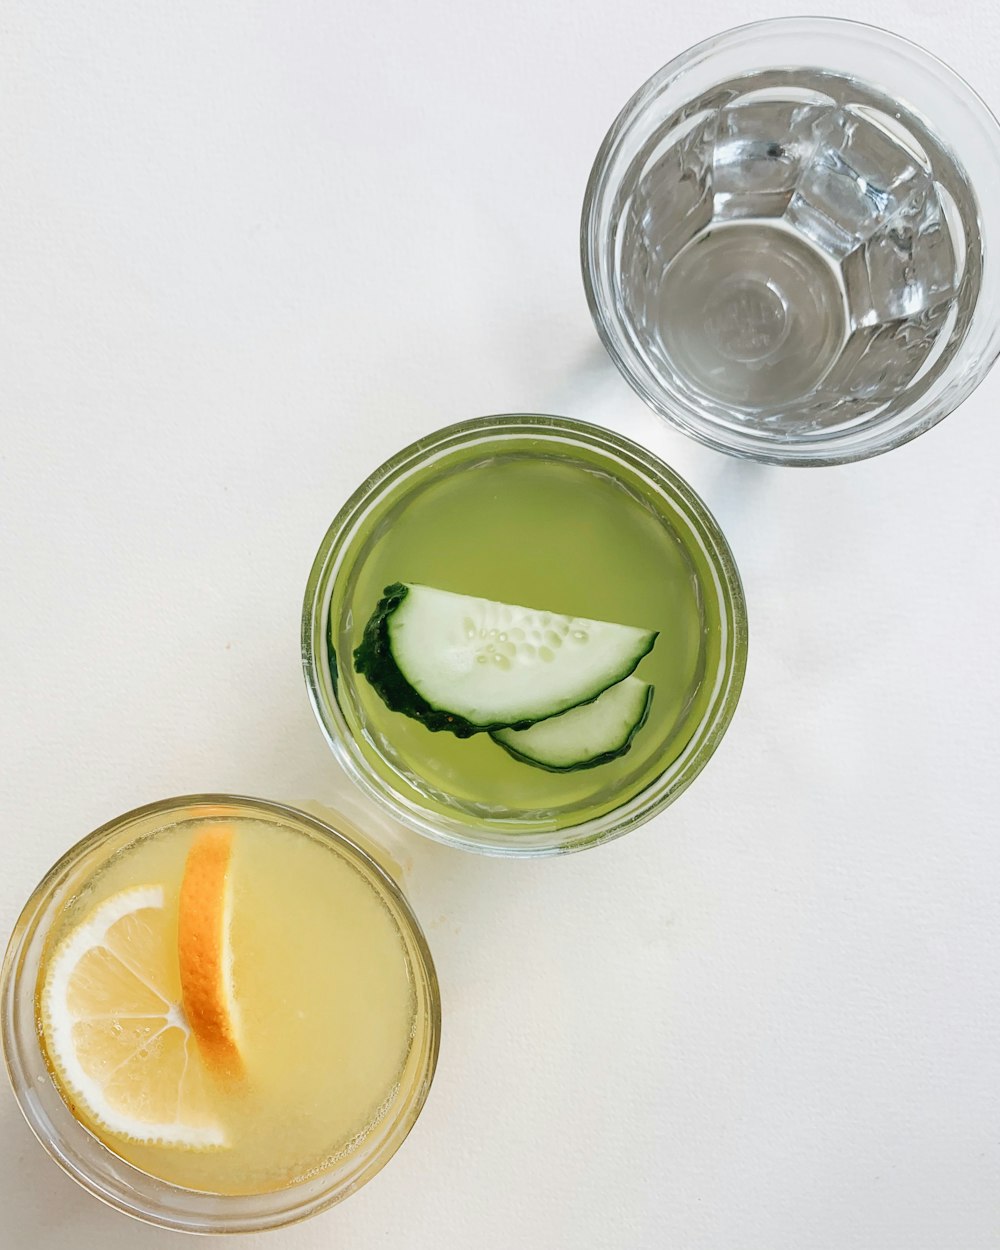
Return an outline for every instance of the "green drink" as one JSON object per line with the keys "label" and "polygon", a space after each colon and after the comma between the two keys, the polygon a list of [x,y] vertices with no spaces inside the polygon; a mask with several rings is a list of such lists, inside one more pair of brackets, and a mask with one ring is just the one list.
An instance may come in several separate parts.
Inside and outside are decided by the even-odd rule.
{"label": "green drink", "polygon": [[[549,417],[505,417],[473,422],[440,432],[400,454],[357,493],[334,523],[312,569],[304,619],[304,656],[314,707],[338,755],[358,781],[399,818],[425,833],[485,849],[518,853],[576,848],[621,833],[669,802],[699,771],[731,717],[742,681],[746,644],[745,610],[739,581],[726,542],[694,493],[649,453],[602,429]],[[392,644],[377,616],[381,602],[389,627],[405,619],[411,654],[383,680],[377,643]],[[467,631],[478,665],[455,668]],[[558,747],[522,731],[543,721]],[[500,703],[478,690],[496,676]],[[439,644],[434,631],[435,612],[445,618]],[[401,606],[385,591],[402,586]],[[459,634],[448,633],[455,612]]]}

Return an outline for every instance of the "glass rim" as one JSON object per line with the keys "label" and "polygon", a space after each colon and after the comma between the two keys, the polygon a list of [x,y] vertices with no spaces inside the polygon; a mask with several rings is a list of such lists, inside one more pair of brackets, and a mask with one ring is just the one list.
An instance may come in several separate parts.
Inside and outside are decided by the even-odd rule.
{"label": "glass rim", "polygon": [[[327,530],[311,567],[303,604],[301,644],[304,675],[313,712],[336,759],[363,793],[383,812],[418,833],[447,845],[499,857],[520,858],[565,854],[613,840],[646,822],[676,799],[707,764],[731,722],[742,689],[747,659],[747,615],[742,583],[729,544],[709,508],[685,480],[650,451],[610,429],[571,418],[534,413],[511,413],[480,417],[446,426],[404,447],[372,473],[347,500]],[[366,516],[433,456],[442,457],[463,446],[500,439],[547,434],[565,442],[574,439],[647,475],[656,489],[694,527],[717,586],[721,619],[732,643],[723,646],[712,700],[688,745],[678,758],[680,766],[673,772],[668,768],[622,805],[605,814],[545,832],[490,829],[488,823],[447,817],[408,801],[379,776],[361,751],[332,691],[326,659],[329,600],[355,533]]]}
{"label": "glass rim", "polygon": [[[665,391],[650,378],[620,325],[602,282],[601,210],[618,146],[652,99],[717,54],[753,41],[773,39],[776,34],[817,36],[822,32],[865,40],[874,47],[893,48],[948,87],[979,127],[985,148],[992,156],[993,172],[1000,181],[1000,121],[980,94],[961,74],[935,53],[906,36],[874,24],[845,17],[806,15],[769,17],[737,25],[707,37],[678,54],[642,82],[619,111],[602,140],[588,176],[580,219],[580,262],[586,299],[598,336],[619,372],[644,403],[674,428],[719,452],[779,466],[826,467],[854,462],[886,453],[916,438],[956,410],[975,391],[1000,357],[1000,270],[996,257],[1000,247],[1000,220],[987,241],[981,197],[974,195],[978,173],[967,170],[982,229],[983,277],[968,331],[934,389],[917,398],[913,412],[904,412],[892,423],[875,422],[860,431],[851,426],[816,438],[780,441],[755,427],[735,428],[699,411],[697,405]],[[929,124],[947,146],[950,138]],[[828,66],[823,57],[817,58],[817,69]],[[983,342],[973,343],[975,329]]]}
{"label": "glass rim", "polygon": [[[8,941],[0,972],[0,1044],[7,1073],[20,1113],[47,1154],[81,1187],[109,1207],[140,1222],[178,1232],[197,1235],[240,1234],[284,1228],[327,1210],[364,1185],[388,1163],[414,1126],[426,1102],[436,1070],[440,1046],[441,1022],[440,988],[429,944],[401,887],[367,850],[330,824],[285,803],[231,793],[201,793],[171,797],[140,805],[102,824],[69,847],[44,874],[21,909]],[[413,1096],[372,1152],[354,1171],[338,1175],[335,1169],[284,1188],[257,1194],[220,1194],[183,1187],[143,1171],[109,1149],[78,1120],[73,1120],[97,1147],[111,1155],[118,1170],[128,1179],[127,1192],[139,1197],[133,1202],[108,1188],[63,1151],[63,1140],[29,1098],[28,1057],[16,1032],[23,1011],[16,1000],[26,943],[35,936],[45,907],[57,888],[90,853],[136,822],[188,809],[196,816],[198,808],[232,808],[234,815],[262,814],[300,826],[335,843],[353,859],[397,911],[420,966],[415,971],[415,991],[424,1001],[427,1034]],[[170,1204],[143,1190],[143,1185],[170,1199]],[[41,1044],[32,1028],[35,1048],[41,1053]],[[30,997],[33,1016],[35,987],[32,982]]]}

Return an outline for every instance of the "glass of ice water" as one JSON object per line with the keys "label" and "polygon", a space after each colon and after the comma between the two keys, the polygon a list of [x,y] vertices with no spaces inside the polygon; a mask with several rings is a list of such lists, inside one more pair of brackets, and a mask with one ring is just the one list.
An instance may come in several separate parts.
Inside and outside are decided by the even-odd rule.
{"label": "glass of ice water", "polygon": [[657,72],[628,102],[604,140],[592,171],[582,214],[582,260],[588,299],[600,335],[621,372],[646,402],[674,425],[719,450],[774,463],[833,464],[878,454],[909,440],[953,411],[976,388],[1000,353],[1000,126],[974,90],[934,56],[899,36],[861,24],[834,19],[775,19],[731,30],[693,48]]}

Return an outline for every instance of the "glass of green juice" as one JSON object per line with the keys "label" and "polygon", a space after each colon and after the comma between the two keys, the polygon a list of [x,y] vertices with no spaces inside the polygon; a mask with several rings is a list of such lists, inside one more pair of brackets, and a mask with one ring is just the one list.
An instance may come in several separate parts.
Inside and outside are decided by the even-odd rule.
{"label": "glass of green juice", "polygon": [[498,855],[556,854],[599,844],[632,830],[674,801],[708,762],[734,714],[747,662],[747,623],[744,596],[732,553],[714,518],[688,484],[650,452],[606,429],[551,415],[504,415],[477,419],[440,430],[401,451],[360,486],[333,521],[314,560],[306,592],[302,624],[303,663],[312,705],[328,742],[349,775],[384,810],[409,827],[441,842]]}

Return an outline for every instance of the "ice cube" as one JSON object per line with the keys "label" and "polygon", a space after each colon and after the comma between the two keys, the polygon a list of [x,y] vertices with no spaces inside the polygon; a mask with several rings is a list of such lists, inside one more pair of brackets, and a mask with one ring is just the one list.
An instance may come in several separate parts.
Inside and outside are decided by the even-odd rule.
{"label": "ice cube", "polygon": [[799,180],[786,215],[787,221],[841,261],[898,214],[906,202],[926,195],[932,183],[918,152],[902,141],[902,136],[876,123],[872,111],[847,107],[832,110],[815,125],[816,147]]}
{"label": "ice cube", "polygon": [[689,129],[663,152],[656,152],[638,181],[628,209],[622,251],[635,249],[647,251],[654,266],[663,266],[712,219],[712,153],[719,113],[714,112],[706,116],[696,118]]}
{"label": "ice cube", "polygon": [[954,296],[957,290],[959,275],[955,249],[935,185],[929,182],[905,202],[895,217],[886,222],[866,243],[845,261],[844,272],[852,316],[861,325],[910,317]]}
{"label": "ice cube", "polygon": [[818,120],[829,111],[829,105],[786,100],[742,98],[720,110],[713,165],[713,182],[716,220],[749,217],[780,216],[785,212],[803,168],[812,157],[816,142],[815,128]]}
{"label": "ice cube", "polygon": [[940,304],[908,319],[855,328],[840,356],[820,388],[834,406],[842,402],[852,404],[856,412],[873,409],[904,393],[925,364],[934,349],[951,311],[948,304]]}

